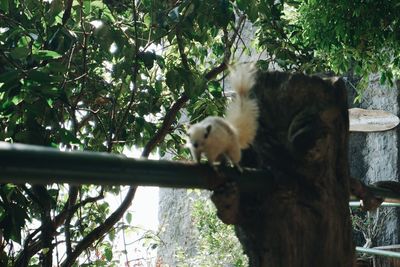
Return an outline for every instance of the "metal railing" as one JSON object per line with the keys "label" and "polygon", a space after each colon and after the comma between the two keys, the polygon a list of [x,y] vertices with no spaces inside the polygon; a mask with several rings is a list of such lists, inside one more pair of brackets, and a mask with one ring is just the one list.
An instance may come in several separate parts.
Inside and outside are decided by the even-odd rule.
{"label": "metal railing", "polygon": [[356,251],[361,254],[361,253],[365,253],[365,254],[381,256],[395,258],[400,258],[400,253],[391,251],[376,249],[372,248],[356,247]]}
{"label": "metal railing", "polygon": [[[385,207],[400,207],[400,203],[394,202],[384,202],[380,204],[380,206]],[[361,207],[361,205],[360,201],[350,201],[349,204],[350,207]]]}
{"label": "metal railing", "polygon": [[[0,142],[0,183],[38,183],[42,184],[57,183],[86,184],[121,185],[134,185],[188,188],[213,189],[224,181],[224,175],[235,181],[242,190],[253,191],[271,185],[272,181],[270,172],[263,170],[245,169],[242,173],[232,168],[222,167],[221,173],[217,173],[213,168],[208,165],[158,160],[144,160],[128,158],[122,155],[94,152],[64,152],[51,148],[29,145]],[[356,252],[389,257],[400,258],[400,253],[369,248],[356,247]],[[390,190],[368,186],[368,189],[378,197],[400,200],[400,195]],[[400,203],[383,202],[382,206],[400,207]],[[353,207],[361,205],[358,201],[352,201],[348,204]]]}
{"label": "metal railing", "polygon": [[138,159],[128,158],[122,155],[97,152],[85,152],[79,151],[65,152],[52,148],[38,146],[0,142],[0,183],[33,183],[42,184],[59,183],[82,184],[121,185],[135,185],[186,188],[212,189],[229,179],[235,181],[242,190],[247,191],[261,190],[264,186],[269,186],[273,181],[267,177],[272,177],[271,173],[263,170],[245,169],[242,174],[236,169],[222,166],[217,173],[213,168],[206,164],[196,164],[189,162],[184,162]]}

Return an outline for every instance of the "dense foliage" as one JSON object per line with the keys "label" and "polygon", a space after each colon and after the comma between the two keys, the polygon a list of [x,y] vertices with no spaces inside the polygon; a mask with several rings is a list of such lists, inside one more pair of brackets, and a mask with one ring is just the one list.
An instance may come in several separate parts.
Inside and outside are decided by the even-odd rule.
{"label": "dense foliage", "polygon": [[192,216],[192,223],[197,232],[196,237],[196,242],[195,246],[196,250],[193,255],[186,255],[184,249],[177,249],[177,267],[200,266],[198,267],[215,266],[228,266],[241,267],[248,266],[248,257],[244,254],[240,243],[235,235],[234,227],[231,225],[226,225],[219,220],[216,214],[216,209],[209,199],[209,194],[202,194],[198,192],[197,197],[193,204],[191,218]]}
{"label": "dense foliage", "polygon": [[370,73],[381,72],[381,83],[387,82],[392,83],[400,74],[400,35],[399,31],[400,23],[400,3],[394,0],[384,1],[363,0],[353,1],[316,0],[262,1],[251,0],[253,1],[237,1],[249,15],[250,20],[259,26],[257,42],[261,49],[266,49],[269,53],[272,61],[283,69],[309,72],[326,72],[338,75],[348,74],[355,75],[366,80]]}
{"label": "dense foliage", "polygon": [[[241,36],[245,22],[252,22],[257,30],[253,45],[257,51],[266,50],[268,56],[259,60],[260,67],[278,66],[284,69],[311,72],[320,71],[341,74],[351,72],[367,77],[369,72],[382,71],[382,81],[390,80],[399,73],[399,23],[400,5],[395,1],[348,1],[314,0],[305,1],[235,0],[202,1],[198,0],[160,1],[68,0],[64,1],[2,0],[0,6],[0,140],[74,149],[120,153],[127,147],[142,148],[145,158],[157,147],[160,155],[171,152],[179,158],[187,157],[187,151],[183,149],[183,126],[180,119],[184,105],[189,120],[198,120],[207,115],[222,113],[224,104],[224,86],[220,81],[224,76],[227,62],[241,60],[234,53],[243,43]],[[113,212],[103,197],[107,194],[118,194],[121,189],[116,187],[19,185],[1,184],[0,189],[0,262],[8,266],[50,266],[54,264],[70,266],[77,262],[109,266],[116,264],[112,254],[112,243],[114,232],[124,229],[129,220],[117,225],[135,195],[135,187],[130,188],[120,206]],[[61,247],[65,255],[56,254]]]}
{"label": "dense foliage", "polygon": [[[222,87],[217,83],[207,84],[207,80],[212,78],[224,69],[211,72],[213,67],[224,62],[225,38],[234,26],[233,8],[227,2],[206,3],[202,1],[182,3],[124,1],[120,2],[81,1],[2,1],[1,9],[0,106],[1,140],[76,149],[121,153],[125,147],[144,147],[143,155],[147,157],[157,144],[161,155],[171,148],[182,157],[182,126],[175,122],[180,116],[181,108],[189,99],[198,100],[189,107],[190,112],[195,117],[222,110]],[[84,259],[111,264],[110,247],[99,252],[96,241],[111,231],[129,205],[136,188],[131,188],[118,210],[110,215],[109,204],[103,200],[106,193],[118,193],[120,188],[28,185],[2,185],[0,189],[1,205],[0,223],[4,238],[2,242],[3,253],[2,262],[11,265],[21,266],[40,262],[46,266],[50,266],[59,240],[67,255],[57,258],[58,264],[69,267],[83,253],[89,255]],[[206,19],[200,14],[206,10],[210,14],[214,14],[213,19]],[[27,229],[35,222],[40,222],[36,229]],[[220,16],[229,12],[232,16]],[[205,47],[214,47],[211,52]]]}

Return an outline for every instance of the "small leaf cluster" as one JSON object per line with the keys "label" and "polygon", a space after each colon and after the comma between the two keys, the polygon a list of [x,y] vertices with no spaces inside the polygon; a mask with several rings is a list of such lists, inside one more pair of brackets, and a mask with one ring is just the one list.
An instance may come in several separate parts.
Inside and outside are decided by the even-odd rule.
{"label": "small leaf cluster", "polygon": [[222,223],[216,214],[216,209],[208,198],[209,197],[201,196],[193,202],[192,218],[195,229],[196,227],[198,238],[197,251],[195,256],[191,257],[186,257],[183,251],[178,251],[177,258],[179,263],[178,266],[228,266],[243,267],[248,265],[248,257],[244,254],[241,246],[235,235],[234,226]]}

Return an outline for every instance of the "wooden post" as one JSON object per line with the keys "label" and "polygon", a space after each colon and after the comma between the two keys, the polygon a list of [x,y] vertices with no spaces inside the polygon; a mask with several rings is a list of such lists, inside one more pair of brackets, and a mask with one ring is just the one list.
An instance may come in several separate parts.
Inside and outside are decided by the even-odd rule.
{"label": "wooden post", "polygon": [[300,266],[349,267],[354,265],[354,249],[351,233],[351,224],[348,205],[349,199],[349,172],[347,156],[348,135],[349,129],[346,88],[342,79],[323,80],[317,77],[311,77],[300,74],[276,73],[259,73],[254,89],[260,108],[260,127],[253,147],[244,153],[242,165],[269,170],[273,176],[273,185],[258,192],[241,192],[239,188],[235,190],[230,190],[230,194],[238,194],[234,197],[215,191],[213,198],[222,220],[236,225],[237,234],[249,258],[250,266],[265,267],[295,267]]}

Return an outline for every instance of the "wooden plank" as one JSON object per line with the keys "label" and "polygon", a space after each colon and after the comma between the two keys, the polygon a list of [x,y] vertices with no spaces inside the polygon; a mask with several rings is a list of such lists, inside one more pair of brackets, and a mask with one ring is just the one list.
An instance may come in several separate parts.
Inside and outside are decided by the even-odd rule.
{"label": "wooden plank", "polygon": [[395,128],[400,122],[399,118],[395,115],[389,112],[381,110],[370,110],[358,108],[349,109],[350,132],[373,132],[386,131]]}

